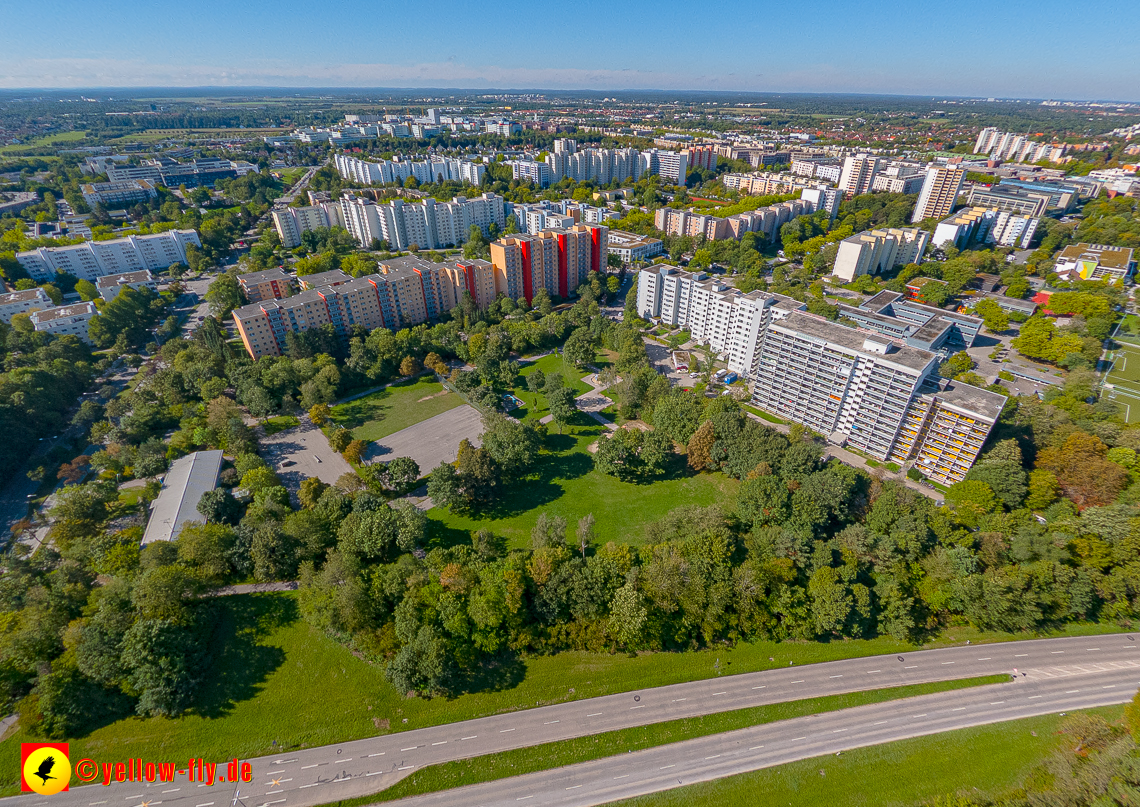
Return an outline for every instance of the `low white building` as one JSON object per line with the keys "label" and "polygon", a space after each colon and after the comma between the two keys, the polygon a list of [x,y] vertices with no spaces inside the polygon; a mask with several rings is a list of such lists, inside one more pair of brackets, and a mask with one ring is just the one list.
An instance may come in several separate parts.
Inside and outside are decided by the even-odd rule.
{"label": "low white building", "polygon": [[0,322],[10,323],[13,316],[49,308],[53,306],[51,299],[42,288],[38,288],[12,292],[0,295]]}
{"label": "low white building", "polygon": [[610,255],[617,255],[626,264],[646,260],[652,257],[663,254],[664,250],[663,242],[659,239],[618,230],[609,230],[607,249]]}
{"label": "low white building", "polygon": [[93,302],[80,303],[49,308],[33,312],[30,317],[36,331],[47,332],[57,336],[70,335],[78,336],[82,341],[90,344],[91,340],[88,334],[88,325],[91,319],[99,314]]}
{"label": "low white building", "polygon": [[206,520],[197,512],[197,506],[204,494],[217,487],[224,452],[218,450],[194,452],[173,462],[164,479],[162,489],[151,509],[151,514],[142,541],[143,546],[156,541],[171,541],[176,539],[187,522]]}
{"label": "low white building", "polygon": [[157,282],[148,269],[134,272],[122,273],[97,278],[96,287],[102,299],[108,301],[113,300],[125,286],[135,289],[146,288],[157,293]]}

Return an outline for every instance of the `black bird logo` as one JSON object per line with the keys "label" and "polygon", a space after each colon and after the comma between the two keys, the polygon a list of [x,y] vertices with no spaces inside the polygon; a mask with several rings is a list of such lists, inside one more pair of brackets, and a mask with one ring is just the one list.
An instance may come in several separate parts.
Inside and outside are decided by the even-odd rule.
{"label": "black bird logo", "polygon": [[47,756],[40,764],[34,775],[40,778],[45,786],[49,779],[56,779],[57,777],[51,776],[49,775],[55,764],[55,760],[53,756]]}

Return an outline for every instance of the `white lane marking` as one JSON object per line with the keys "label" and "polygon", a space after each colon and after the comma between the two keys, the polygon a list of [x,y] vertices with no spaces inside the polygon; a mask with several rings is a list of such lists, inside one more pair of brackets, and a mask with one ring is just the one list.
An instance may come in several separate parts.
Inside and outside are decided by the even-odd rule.
{"label": "white lane marking", "polygon": [[753,690],[756,690],[765,688],[767,687],[763,685],[761,686],[752,687]]}
{"label": "white lane marking", "polygon": [[842,729],[837,729],[832,732],[833,733],[839,733],[843,732],[847,730],[846,728],[840,728]]}
{"label": "white lane marking", "polygon": [[952,711],[961,711],[966,709],[968,707],[959,707],[951,710]]}
{"label": "white lane marking", "polygon": [[318,767],[318,764],[314,764],[312,765],[304,766],[301,768],[302,770],[307,769]]}
{"label": "white lane marking", "polygon": [[836,678],[843,677],[842,674],[837,674],[839,675],[834,675],[828,677],[832,679]]}
{"label": "white lane marking", "polygon": [[309,784],[301,786],[300,785],[300,789],[302,789],[316,786],[322,783],[318,782],[316,783]]}
{"label": "white lane marking", "polygon": [[[265,807],[272,804],[282,803],[286,801],[286,799],[282,799],[280,800],[276,800],[265,802],[260,806]],[[152,802],[152,804],[156,804],[158,802]]]}
{"label": "white lane marking", "polygon": [[555,720],[553,721],[545,722],[544,725],[548,725],[555,724],[560,722],[559,720]]}
{"label": "white lane marking", "polygon": [[985,658],[980,658],[977,660],[981,661],[992,660],[992,658],[991,657],[987,657]]}
{"label": "white lane marking", "polygon": [[801,680],[791,682],[791,684],[795,684],[802,683],[805,681],[801,679]]}
{"label": "white lane marking", "polygon": [[174,789],[170,789],[161,791],[161,793],[166,794],[164,793],[176,792],[180,790],[180,788],[172,788]]}
{"label": "white lane marking", "polygon": [[716,759],[723,755],[717,754],[719,755],[716,755],[705,757],[705,760]]}
{"label": "white lane marking", "polygon": [[593,713],[591,714],[587,714],[586,716],[588,717],[599,716],[603,714],[604,713]]}
{"label": "white lane marking", "polygon": [[376,771],[378,772],[371,772],[365,773],[366,777],[374,775],[380,775],[385,772],[381,771]]}
{"label": "white lane marking", "polygon": [[1040,695],[1035,695],[1037,696],[1029,696],[1028,700],[1029,699],[1038,699],[1042,697],[1044,697]]}
{"label": "white lane marking", "polygon": [[881,673],[881,670],[876,670],[872,671],[867,671],[867,674],[872,674]]}
{"label": "white lane marking", "polygon": [[758,746],[752,747],[748,750],[755,750],[765,747],[762,745],[760,745]]}
{"label": "white lane marking", "polygon": [[1126,645],[1128,646],[1123,646],[1123,649],[1135,649],[1136,645]]}
{"label": "white lane marking", "polygon": [[415,767],[415,765],[408,765],[410,766],[406,766],[397,768],[397,770],[401,770],[399,771],[411,769]]}
{"label": "white lane marking", "polygon": [[96,802],[89,804],[89,807],[94,807],[97,805],[107,804],[106,800],[102,801]]}
{"label": "white lane marking", "polygon": [[918,665],[908,665],[910,666],[905,666],[904,669],[912,669],[917,668]]}
{"label": "white lane marking", "polygon": [[925,714],[916,715],[915,718],[919,718],[926,717],[927,715],[927,713],[923,713]]}
{"label": "white lane marking", "polygon": [[795,738],[794,738],[790,741],[793,742],[794,742],[806,739],[806,736],[803,737]]}
{"label": "white lane marking", "polygon": [[721,692],[712,693],[713,696],[717,696],[726,694],[727,693],[723,691]]}
{"label": "white lane marking", "polygon": [[265,795],[269,795],[276,794],[283,792],[282,788],[277,790],[270,791],[266,791]]}
{"label": "white lane marking", "polygon": [[578,785],[572,786],[565,788],[567,790],[580,788],[584,785]]}
{"label": "white lane marking", "polygon": [[636,709],[645,708],[645,705],[638,705],[636,706],[629,707],[631,711],[632,710]]}
{"label": "white lane marking", "polygon": [[413,747],[403,748],[399,750],[402,752],[404,752],[417,749],[417,748],[421,746],[411,746]]}
{"label": "white lane marking", "polygon": [[946,662],[942,662],[943,665],[946,665],[952,664],[956,663],[952,661],[948,661]]}
{"label": "white lane marking", "polygon": [[208,802],[210,803],[205,803],[197,805],[195,806],[198,807],[212,807],[213,804],[214,806],[214,802]]}
{"label": "white lane marking", "polygon": [[871,725],[881,725],[886,723],[890,721],[883,720],[885,721],[879,721]]}
{"label": "white lane marking", "polygon": [[1051,654],[1062,654],[1066,651],[1051,651]]}
{"label": "white lane marking", "polygon": [[512,732],[516,729],[513,728],[509,728],[511,729],[500,730],[499,734],[500,733],[507,733]]}
{"label": "white lane marking", "polygon": [[462,737],[461,740],[466,740],[473,739],[477,738],[478,735],[471,735],[473,736]]}
{"label": "white lane marking", "polygon": [[1086,652],[1099,651],[1101,651],[1100,650],[1099,646],[1098,648],[1090,648],[1086,649]]}
{"label": "white lane marking", "polygon": [[676,767],[675,763],[670,765],[664,766],[658,769],[662,770],[674,767]]}
{"label": "white lane marking", "polygon": [[530,795],[516,798],[516,801],[528,800],[534,797],[534,793]]}
{"label": "white lane marking", "polygon": [[990,702],[989,706],[990,705],[998,705],[1003,704],[1006,702],[1004,701],[1000,701],[996,702]]}
{"label": "white lane marking", "polygon": [[678,702],[685,701],[688,699],[686,698],[681,698],[679,699],[675,699],[671,702]]}
{"label": "white lane marking", "polygon": [[[376,753],[367,755],[368,758],[385,755],[386,752],[378,752],[380,753]],[[306,766],[309,767],[314,767],[312,766]]]}
{"label": "white lane marking", "polygon": [[1080,690],[1069,690],[1071,691],[1066,691],[1065,695],[1066,694],[1075,694],[1080,692]]}
{"label": "white lane marking", "polygon": [[434,747],[435,746],[437,746],[442,745],[447,743],[447,741],[441,741],[430,744]]}
{"label": "white lane marking", "polygon": [[618,777],[613,777],[614,780],[616,780],[624,778],[628,778],[631,774],[624,774],[626,775],[616,776]]}
{"label": "white lane marking", "polygon": [[1015,654],[1014,658],[1019,657],[1026,657],[1030,654]]}
{"label": "white lane marking", "polygon": [[1108,685],[1106,686],[1101,687],[1105,689],[1110,688],[1115,688],[1116,685]]}

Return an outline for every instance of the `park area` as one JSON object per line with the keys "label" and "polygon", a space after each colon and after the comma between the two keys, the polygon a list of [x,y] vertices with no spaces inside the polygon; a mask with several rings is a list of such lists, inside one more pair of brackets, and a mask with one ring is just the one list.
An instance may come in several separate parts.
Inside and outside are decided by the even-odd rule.
{"label": "park area", "polygon": [[1105,379],[1107,385],[1111,385],[1110,398],[1120,406],[1127,423],[1131,424],[1140,422],[1140,345],[1119,341],[1119,347],[1112,353],[1112,365]]}
{"label": "park area", "polygon": [[379,440],[405,428],[453,409],[465,403],[460,396],[447,390],[430,374],[394,383],[374,392],[333,406],[331,410],[332,423],[351,430],[353,438],[369,442]]}
{"label": "park area", "polygon": [[453,513],[439,506],[429,511],[428,532],[433,542],[447,545],[469,541],[469,532],[487,529],[505,538],[511,548],[529,547],[531,531],[541,513],[566,518],[571,533],[580,518],[593,513],[598,544],[612,540],[636,545],[652,541],[644,528],[675,508],[688,505],[707,506],[718,503],[731,508],[739,482],[721,473],[690,474],[682,456],[674,456],[664,476],[649,484],[624,482],[596,471],[590,447],[607,429],[584,413],[578,413],[560,435],[553,423],[531,477],[502,491],[497,500],[477,513]]}
{"label": "park area", "polygon": [[539,393],[534,393],[529,390],[527,379],[536,371],[541,371],[545,377],[559,372],[564,379],[565,385],[572,389],[576,397],[588,392],[591,388],[581,380],[586,375],[593,371],[580,369],[557,353],[552,353],[522,366],[511,393],[522,401],[525,407],[512,411],[511,416],[519,420],[540,419],[549,414],[545,398]]}

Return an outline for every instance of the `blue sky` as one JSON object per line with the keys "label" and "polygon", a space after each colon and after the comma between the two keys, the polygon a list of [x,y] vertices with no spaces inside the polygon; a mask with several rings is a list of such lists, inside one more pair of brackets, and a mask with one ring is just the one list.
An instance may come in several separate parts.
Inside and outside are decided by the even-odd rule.
{"label": "blue sky", "polygon": [[955,3],[873,3],[862,0],[679,2],[631,2],[523,3],[507,0],[494,3],[312,0],[187,0],[183,2],[123,0],[4,0],[0,5],[0,87],[229,86],[422,87],[592,89],[701,89],[773,92],[857,92],[1140,100],[1140,66],[1134,34],[1140,25],[1140,4],[1132,0],[1085,0],[1078,4],[1056,0],[961,0]]}

